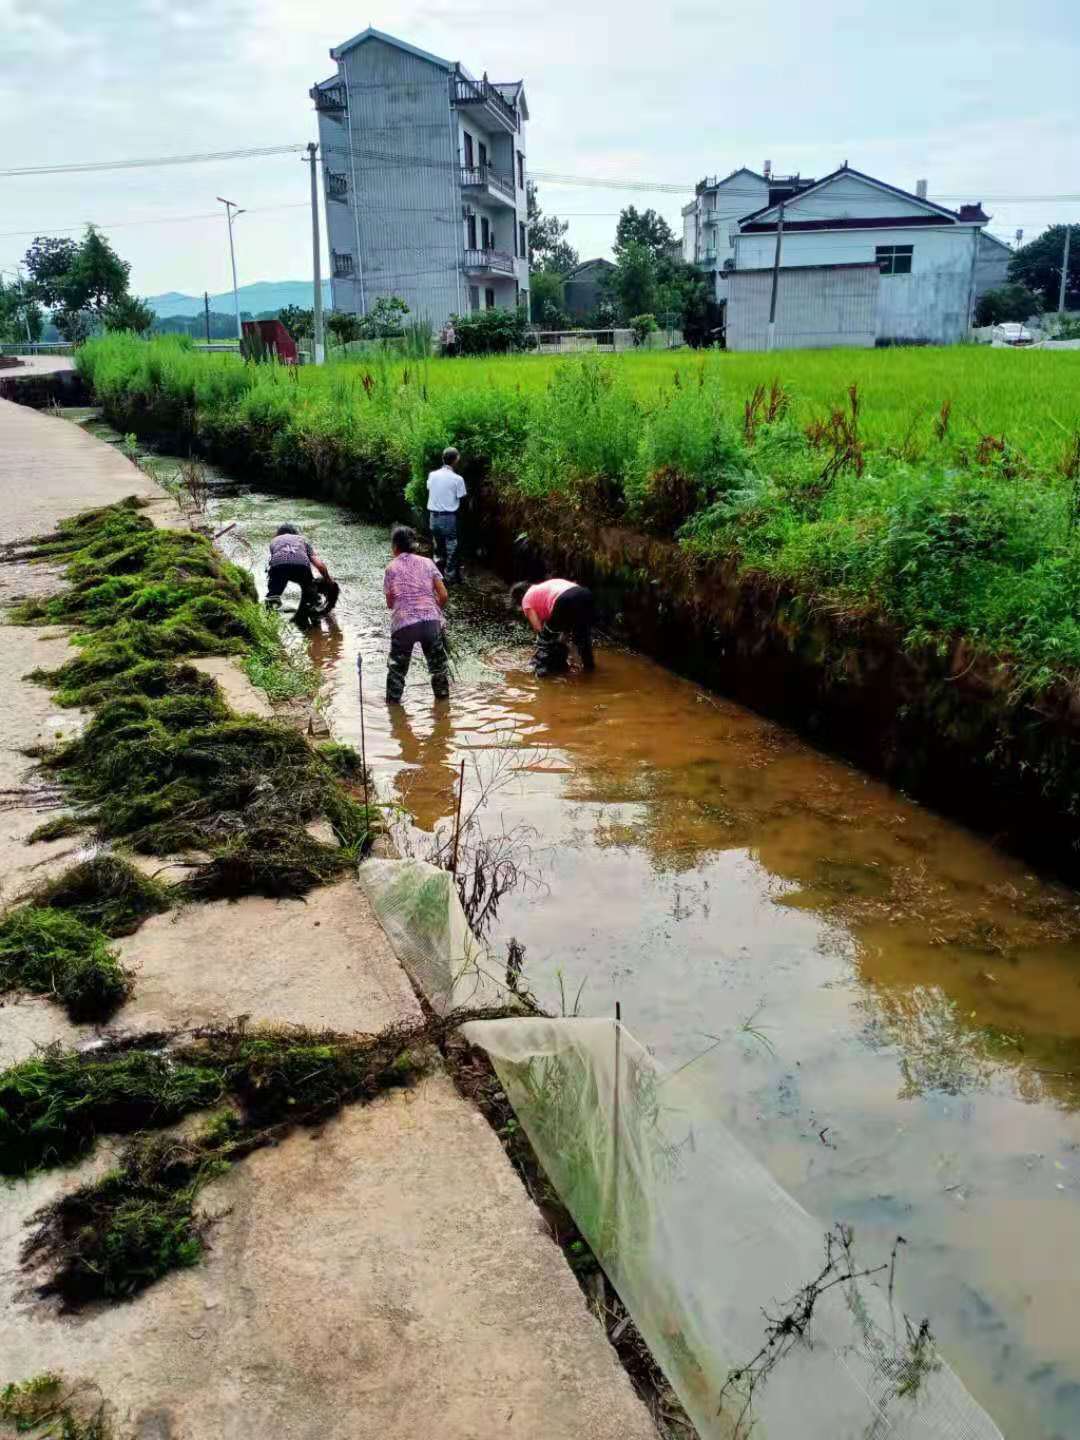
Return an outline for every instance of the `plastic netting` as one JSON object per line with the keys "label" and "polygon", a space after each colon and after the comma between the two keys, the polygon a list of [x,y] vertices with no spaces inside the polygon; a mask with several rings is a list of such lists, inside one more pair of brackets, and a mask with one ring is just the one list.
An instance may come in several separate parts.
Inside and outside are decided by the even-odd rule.
{"label": "plastic netting", "polygon": [[439,1015],[461,1008],[497,1007],[506,1003],[507,996],[485,946],[473,935],[462,910],[452,874],[419,859],[393,860],[367,859],[359,870],[360,883],[404,968]]}
{"label": "plastic netting", "polygon": [[[537,1156],[704,1440],[983,1440],[1001,1440],[1000,1432],[937,1352],[931,1338],[907,1322],[890,1297],[890,1257],[843,1248],[846,1235],[809,1216],[724,1126],[699,1091],[693,1069],[669,1073],[620,1025],[604,1019],[522,1017],[474,1021],[462,1027],[465,1038],[486,1051]],[[368,861],[361,869],[362,882],[401,960],[441,1014],[464,1005],[505,1004],[495,966],[467,927],[451,877],[420,862]],[[886,1269],[854,1279],[843,1276],[881,1265]]]}

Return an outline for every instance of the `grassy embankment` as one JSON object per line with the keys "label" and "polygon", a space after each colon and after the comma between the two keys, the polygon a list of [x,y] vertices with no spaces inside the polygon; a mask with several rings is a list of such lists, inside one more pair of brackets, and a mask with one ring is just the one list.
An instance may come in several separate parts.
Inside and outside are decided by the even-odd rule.
{"label": "grassy embankment", "polygon": [[[179,903],[251,894],[298,895],[348,868],[367,840],[370,818],[346,782],[358,762],[345,746],[313,748],[290,726],[237,716],[228,709],[215,681],[185,661],[192,656],[266,652],[273,642],[247,574],[223,560],[201,534],[155,529],[133,501],[82,514],[36,542],[9,547],[6,558],[63,560],[69,586],[53,598],[23,602],[9,618],[17,623],[72,625],[77,652],[57,669],[32,677],[52,688],[60,705],[83,705],[93,713],[82,736],[37,757],[70,813],[43,823],[31,838],[44,841],[79,832],[142,854],[193,856],[187,878],[172,887],[148,881],[121,854],[99,854],[38,889],[0,918],[0,991],[29,988],[62,1002],[75,1020],[103,1020],[122,1004],[132,984],[109,941],[136,929],[146,916]],[[329,819],[340,843],[328,845],[309,836],[303,825],[317,818]]]}
{"label": "grassy embankment", "polygon": [[1015,661],[1036,689],[1071,671],[1080,661],[1080,356],[977,349],[803,352],[773,356],[676,353],[580,362],[539,358],[342,365],[298,372],[239,364],[229,356],[201,356],[173,341],[113,336],[89,343],[78,364],[116,424],[168,430],[251,472],[329,494],[373,515],[400,516],[402,490],[418,480],[446,442],[462,448],[468,472],[553,507],[677,540],[688,557],[789,584],[819,605],[881,615],[909,642],[950,646],[959,638]]}

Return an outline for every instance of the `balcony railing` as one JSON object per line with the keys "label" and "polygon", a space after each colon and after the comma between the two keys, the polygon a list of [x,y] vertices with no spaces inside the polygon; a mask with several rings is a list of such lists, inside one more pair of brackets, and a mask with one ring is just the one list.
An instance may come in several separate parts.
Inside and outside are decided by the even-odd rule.
{"label": "balcony railing", "polygon": [[341,253],[335,251],[331,253],[332,272],[335,278],[351,278],[354,273],[354,260],[352,255],[348,253]]}
{"label": "balcony railing", "polygon": [[485,164],[461,167],[461,183],[464,188],[482,188],[489,187],[497,191],[512,203],[517,199],[513,177],[495,170],[492,166]]}
{"label": "balcony railing", "polygon": [[347,201],[348,193],[348,178],[346,174],[341,172],[328,171],[325,172],[327,197],[339,201]]}
{"label": "balcony railing", "polygon": [[492,249],[467,249],[465,253],[464,269],[470,273],[493,272],[513,276],[515,272],[515,261],[512,255]]}
{"label": "balcony railing", "polygon": [[456,104],[488,104],[516,130],[518,127],[518,115],[516,109],[508,103],[503,95],[486,79],[475,82],[458,73],[454,78],[453,98]]}
{"label": "balcony railing", "polygon": [[338,84],[312,88],[310,93],[315,105],[316,110],[326,113],[339,114],[347,111],[347,96],[345,84]]}

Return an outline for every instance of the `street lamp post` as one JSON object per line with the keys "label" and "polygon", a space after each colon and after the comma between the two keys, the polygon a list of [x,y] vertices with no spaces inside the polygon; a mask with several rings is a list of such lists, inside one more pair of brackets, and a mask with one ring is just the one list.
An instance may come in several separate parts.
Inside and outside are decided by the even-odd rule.
{"label": "street lamp post", "polygon": [[236,216],[245,212],[233,202],[219,196],[217,200],[226,207],[226,212],[233,288],[236,329],[237,340],[242,340],[242,327],[238,294],[237,274],[233,230],[233,222]]}

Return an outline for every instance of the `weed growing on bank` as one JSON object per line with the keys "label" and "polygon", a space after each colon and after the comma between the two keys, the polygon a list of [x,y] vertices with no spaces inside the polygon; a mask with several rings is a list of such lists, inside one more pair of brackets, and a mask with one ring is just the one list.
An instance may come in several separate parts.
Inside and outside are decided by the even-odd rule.
{"label": "weed growing on bank", "polygon": [[913,645],[951,646],[958,638],[1017,661],[1032,685],[1047,685],[1080,663],[1080,528],[1079,524],[1080,361],[1069,353],[1007,354],[986,349],[796,352],[775,356],[677,353],[560,361],[545,357],[417,362],[368,359],[295,373],[197,353],[171,340],[106,336],[80,349],[79,368],[118,425],[169,429],[243,469],[258,464],[283,481],[330,495],[371,515],[400,518],[403,493],[414,506],[423,499],[423,478],[447,442],[462,450],[467,481],[503,485],[593,522],[626,524],[679,542],[695,564],[786,583],[814,607],[885,618]]}

